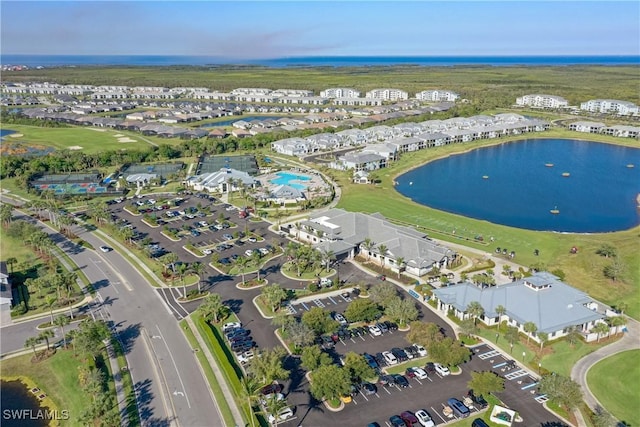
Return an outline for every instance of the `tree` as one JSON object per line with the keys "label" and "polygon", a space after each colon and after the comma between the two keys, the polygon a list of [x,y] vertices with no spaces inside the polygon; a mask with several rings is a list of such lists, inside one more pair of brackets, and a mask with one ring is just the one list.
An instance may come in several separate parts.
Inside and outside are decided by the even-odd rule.
{"label": "tree", "polygon": [[207,295],[202,303],[198,308],[198,310],[206,321],[211,321],[212,319],[214,323],[218,323],[228,312],[228,308],[223,304],[220,294],[212,293]]}
{"label": "tree", "polygon": [[623,301],[619,303],[618,303],[616,307],[620,314],[622,315],[627,310],[629,305],[627,302]]}
{"label": "tree", "polygon": [[287,330],[287,335],[290,341],[297,347],[301,347],[306,346],[314,342],[315,332],[304,323],[300,322],[295,322],[290,324]]}
{"label": "tree", "polygon": [[197,262],[193,264],[191,268],[194,273],[198,276],[198,284],[197,282],[198,288],[198,292],[200,295],[201,291],[201,288],[202,276],[206,270],[205,266],[201,263]]}
{"label": "tree", "polygon": [[540,381],[538,387],[541,394],[545,394],[553,401],[569,410],[573,409],[581,403],[583,398],[580,386],[570,378],[555,373],[553,374],[543,376]]}
{"label": "tree", "polygon": [[169,266],[171,269],[174,275],[176,274],[175,265],[175,264],[179,259],[178,255],[174,252],[170,252],[162,256],[160,259],[163,265],[163,271],[166,272],[166,268]]}
{"label": "tree", "polygon": [[527,343],[529,343],[529,340],[531,336],[537,332],[537,325],[533,322],[529,321],[525,323],[524,322],[523,329],[527,334]]}
{"label": "tree", "polygon": [[262,384],[267,384],[271,383],[275,380],[284,380],[288,379],[290,373],[283,365],[284,357],[287,355],[285,351],[281,346],[273,349],[267,349],[259,351],[257,355],[250,362],[248,369],[251,374],[255,376],[258,381]]}
{"label": "tree", "polygon": [[53,316],[53,307],[56,302],[59,299],[54,296],[48,296],[46,299],[46,304],[48,307],[50,311],[50,322],[53,326],[54,321]]}
{"label": "tree", "polygon": [[281,304],[287,297],[287,293],[280,285],[273,283],[262,288],[261,295],[266,304],[269,305],[272,311],[275,312],[279,309]]}
{"label": "tree", "polygon": [[537,335],[540,342],[540,350],[542,350],[542,349],[548,340],[549,336],[549,334],[545,332],[538,332],[538,334]]}
{"label": "tree", "polygon": [[47,351],[51,350],[50,349],[50,345],[49,338],[53,338],[54,337],[54,333],[51,329],[47,329],[42,331],[41,331],[39,335],[38,336],[38,340],[40,341],[44,340],[46,341]]}
{"label": "tree", "polygon": [[512,345],[519,340],[519,331],[517,327],[509,326],[508,326],[506,331],[505,334],[505,338]]}
{"label": "tree", "polygon": [[40,342],[38,338],[36,337],[29,337],[25,342],[25,348],[27,348],[31,347],[34,353],[34,357],[37,354],[35,348],[36,345]]}
{"label": "tree", "polygon": [[502,316],[504,316],[505,315],[507,311],[505,307],[501,305],[497,305],[495,309],[496,314],[498,314],[498,332],[500,329],[500,325],[502,320]]}
{"label": "tree", "polygon": [[315,371],[318,367],[326,365],[330,365],[332,362],[331,357],[318,346],[314,345],[315,346],[308,346],[303,348],[301,355],[301,365],[308,371]]}
{"label": "tree", "polygon": [[369,299],[374,302],[378,304],[384,308],[393,298],[397,298],[398,295],[397,290],[395,285],[387,281],[373,285],[369,290]]}
{"label": "tree", "polygon": [[595,409],[594,413],[591,418],[592,423],[594,427],[616,427],[623,424],[618,424],[615,418],[608,412],[603,408],[598,405]]}
{"label": "tree", "polygon": [[327,272],[329,272],[331,263],[333,261],[336,259],[335,253],[333,251],[329,250],[321,250],[320,252],[320,256],[322,264],[325,266]]}
{"label": "tree", "polygon": [[62,335],[64,348],[66,348],[67,347],[66,338],[64,327],[70,323],[70,319],[66,315],[62,314],[55,318],[54,324],[59,327],[61,328],[61,333]]}
{"label": "tree", "polygon": [[473,319],[465,319],[460,322],[459,326],[460,330],[460,333],[469,337],[470,337],[478,332],[478,328]]}
{"label": "tree", "polygon": [[407,333],[406,338],[409,343],[416,343],[428,348],[433,342],[442,340],[444,337],[439,326],[434,323],[428,323],[417,321],[415,321],[410,323],[410,331]]}
{"label": "tree", "polygon": [[8,204],[3,203],[1,204],[0,205],[0,220],[5,227],[9,225],[11,223],[13,207],[12,206]]}
{"label": "tree", "polygon": [[351,379],[350,381],[349,374],[346,370],[335,365],[331,365],[321,366],[315,371],[311,373],[311,382],[310,391],[313,396],[320,400],[326,399],[333,400],[350,393]]}
{"label": "tree", "polygon": [[9,266],[10,270],[10,274],[13,274],[14,270],[14,265],[18,262],[16,258],[14,257],[8,257],[6,261],[6,264]]}
{"label": "tree", "polygon": [[579,342],[582,336],[581,332],[574,326],[572,326],[568,328],[568,329],[566,337],[567,342],[573,347],[575,344]]}
{"label": "tree", "polygon": [[474,394],[479,395],[483,395],[485,396],[491,393],[500,392],[504,391],[504,379],[493,372],[489,371],[477,372],[471,372],[471,380],[467,383],[468,388],[474,390]]}
{"label": "tree", "polygon": [[387,251],[388,253],[388,248],[386,245],[382,244],[381,244],[379,245],[378,246],[378,250],[380,254],[380,265],[383,266],[384,266],[384,264]]}
{"label": "tree", "polygon": [[613,258],[617,256],[617,250],[613,245],[607,244],[603,244],[596,250],[596,254],[603,256],[606,258]]}
{"label": "tree", "polygon": [[603,268],[603,273],[606,278],[610,279],[614,282],[621,277],[624,271],[624,266],[621,260],[617,257],[615,257],[612,263],[608,265]]}
{"label": "tree", "polygon": [[411,322],[417,319],[419,312],[414,301],[406,299],[402,299],[399,297],[390,300],[385,309],[385,314],[390,318],[401,326],[405,326],[409,322]]}
{"label": "tree", "polygon": [[482,316],[483,316],[485,311],[480,302],[476,301],[471,301],[466,308],[465,312],[471,316],[473,316],[472,317],[474,321],[474,325],[477,325],[477,319]]}
{"label": "tree", "polygon": [[609,325],[603,322],[597,322],[592,329],[593,332],[597,333],[597,342],[599,342],[602,336],[605,334],[609,333],[610,329]]}
{"label": "tree", "polygon": [[380,317],[381,311],[377,303],[368,299],[356,299],[348,304],[344,314],[350,322],[358,322],[363,321],[370,322]]}
{"label": "tree", "polygon": [[279,420],[277,414],[288,405],[285,399],[280,400],[276,398],[270,398],[265,401],[264,408],[268,419],[268,415],[273,415],[274,421],[272,425],[275,427],[277,427]]}
{"label": "tree", "polygon": [[[247,375],[240,379],[240,392],[241,398],[245,400],[250,411],[252,412],[252,408],[258,400],[260,395],[261,384],[252,376]],[[251,422],[252,427],[255,426],[255,418],[252,413]]]}
{"label": "tree", "polygon": [[438,341],[432,341],[428,347],[426,347],[431,358],[436,362],[450,366],[457,366],[469,360],[471,354],[469,349],[463,346],[460,342],[449,337],[446,337]]}
{"label": "tree", "polygon": [[104,345],[103,341],[107,339],[110,335],[110,331],[108,326],[104,321],[98,320],[100,321],[85,321],[80,324],[79,328],[75,331],[74,336],[72,341],[75,349],[79,350],[81,354],[88,355],[94,358],[102,351]]}
{"label": "tree", "polygon": [[609,323],[611,326],[616,328],[616,334],[620,332],[622,328],[619,328],[627,323],[627,319],[623,316],[614,316],[607,319]]}
{"label": "tree", "polygon": [[349,373],[352,383],[358,383],[363,380],[372,378],[376,376],[376,372],[367,362],[362,355],[360,355],[354,352],[348,352],[345,356],[344,363],[344,367]]}
{"label": "tree", "polygon": [[367,260],[371,259],[370,258],[370,253],[375,244],[371,239],[367,237],[367,239],[366,237],[361,245],[366,251],[367,249]]}
{"label": "tree", "polygon": [[404,267],[405,259],[404,257],[398,257],[395,261],[398,268],[398,278],[400,278],[400,275]]}
{"label": "tree", "polygon": [[331,318],[328,311],[319,307],[313,307],[302,315],[302,322],[312,329],[317,335],[333,332],[338,328],[338,322]]}

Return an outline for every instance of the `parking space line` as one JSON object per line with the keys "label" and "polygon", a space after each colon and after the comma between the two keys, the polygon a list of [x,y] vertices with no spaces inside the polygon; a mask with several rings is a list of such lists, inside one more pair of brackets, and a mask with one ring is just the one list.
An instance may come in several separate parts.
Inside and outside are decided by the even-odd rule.
{"label": "parking space line", "polygon": [[319,299],[316,299],[313,301],[316,305],[317,306],[321,308],[324,308],[325,306]]}
{"label": "parking space line", "polygon": [[357,342],[352,338],[354,337],[350,337],[350,339],[353,343]]}
{"label": "parking space line", "polygon": [[433,407],[429,407],[431,408],[433,413],[435,413],[444,423],[448,422],[440,415],[439,411],[436,411]]}
{"label": "parking space line", "polygon": [[309,311],[309,309],[307,305],[303,302],[301,302],[301,304],[306,311]]}
{"label": "parking space line", "polygon": [[388,389],[388,388],[383,386],[384,390],[390,395],[391,395],[391,393]]}
{"label": "parking space line", "polygon": [[381,398],[381,397],[377,392],[375,393],[376,397]]}
{"label": "parking space line", "polygon": [[368,401],[370,400],[361,392],[360,393],[365,400]]}
{"label": "parking space line", "polygon": [[422,382],[417,378],[414,379],[418,382],[418,383],[422,385]]}
{"label": "parking space line", "polygon": [[360,337],[362,341],[365,341],[365,338],[361,335],[359,335],[359,339]]}
{"label": "parking space line", "polygon": [[337,305],[336,301],[330,296],[328,296],[328,299],[335,305]]}

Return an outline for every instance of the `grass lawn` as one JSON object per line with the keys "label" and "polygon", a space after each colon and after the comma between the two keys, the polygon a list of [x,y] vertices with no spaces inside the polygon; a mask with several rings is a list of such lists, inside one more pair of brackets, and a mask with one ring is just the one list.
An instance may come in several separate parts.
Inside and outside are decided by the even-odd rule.
{"label": "grass lawn", "polygon": [[82,364],[80,360],[74,356],[72,350],[58,350],[55,355],[50,358],[36,364],[31,364],[32,352],[23,356],[3,360],[0,366],[0,376],[25,376],[31,379],[46,394],[50,397],[59,410],[68,410],[70,418],[64,425],[77,426],[83,426],[79,419],[83,411],[87,408],[86,397],[80,386],[78,375],[78,367]]}
{"label": "grass lawn", "polygon": [[[637,288],[640,283],[640,252],[637,244],[640,227],[618,232],[595,234],[564,234],[526,230],[489,223],[429,208],[414,202],[398,193],[393,187],[394,178],[407,170],[435,159],[470,149],[471,145],[459,144],[415,152],[410,156],[404,156],[390,167],[373,173],[382,181],[374,186],[352,184],[349,173],[327,171],[342,186],[342,197],[337,207],[352,211],[371,213],[380,212],[388,218],[401,224],[416,227],[435,238],[461,244],[492,253],[496,246],[507,247],[518,254],[514,261],[525,266],[542,263],[550,270],[559,268],[566,273],[565,282],[589,293],[593,297],[611,305],[625,301],[629,306],[627,314],[640,320],[640,293]],[[602,269],[611,261],[594,253],[604,243],[615,246],[625,267],[623,278],[615,283],[603,277]],[[553,130],[537,136],[548,138],[553,137],[588,138],[600,141],[613,141],[613,138],[584,136],[561,130]],[[472,238],[477,235],[494,236],[495,242],[477,242]],[[494,141],[483,141],[472,144],[475,148],[501,143]],[[572,246],[580,248],[578,254],[569,254]],[[533,249],[539,249],[540,253],[537,257],[533,255]],[[626,144],[630,141],[615,141]],[[453,229],[457,230],[456,235],[452,234]]]}
{"label": "grass lawn", "polygon": [[640,381],[640,365],[638,361],[640,357],[640,350],[629,350],[607,358],[599,362],[590,369],[587,375],[589,387],[598,400],[602,403],[607,410],[618,419],[632,425],[638,423],[638,404],[640,400],[638,385]]}
{"label": "grass lawn", "polygon": [[[96,129],[79,127],[59,128],[48,128],[23,125],[11,124],[11,129],[24,136],[10,139],[12,143],[20,143],[30,145],[38,145],[52,147],[59,149],[74,149],[88,154],[92,154],[110,150],[133,150],[148,149],[151,145],[140,138],[141,134],[124,131],[118,131],[110,129]],[[128,138],[128,140],[135,140],[135,142],[120,142],[119,138]],[[122,135],[119,137],[114,135]]]}

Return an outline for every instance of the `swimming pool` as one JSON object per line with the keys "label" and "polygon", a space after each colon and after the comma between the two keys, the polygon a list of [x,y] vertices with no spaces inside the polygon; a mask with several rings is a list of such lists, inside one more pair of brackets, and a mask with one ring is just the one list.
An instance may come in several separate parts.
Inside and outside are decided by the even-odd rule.
{"label": "swimming pool", "polygon": [[311,177],[304,175],[287,172],[279,172],[275,174],[279,177],[269,181],[270,183],[278,185],[287,185],[293,188],[300,190],[305,190],[308,186],[299,182],[310,181]]}

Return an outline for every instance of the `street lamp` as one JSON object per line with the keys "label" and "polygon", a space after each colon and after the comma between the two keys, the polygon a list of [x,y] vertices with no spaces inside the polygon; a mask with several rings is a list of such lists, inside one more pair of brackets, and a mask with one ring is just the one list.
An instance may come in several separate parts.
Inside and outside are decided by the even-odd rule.
{"label": "street lamp", "polygon": [[538,372],[540,376],[541,373],[541,362],[539,362],[538,365]]}
{"label": "street lamp", "polygon": [[496,333],[496,345],[498,343],[499,335],[499,333]]}
{"label": "street lamp", "polygon": [[524,351],[523,350],[522,357],[522,359],[523,363],[526,355],[526,352]]}
{"label": "street lamp", "polygon": [[510,354],[514,353],[513,352],[513,343],[510,343]]}

